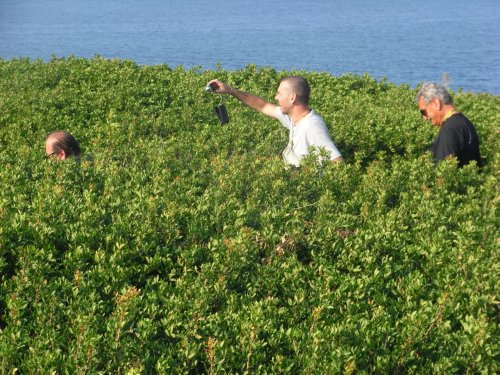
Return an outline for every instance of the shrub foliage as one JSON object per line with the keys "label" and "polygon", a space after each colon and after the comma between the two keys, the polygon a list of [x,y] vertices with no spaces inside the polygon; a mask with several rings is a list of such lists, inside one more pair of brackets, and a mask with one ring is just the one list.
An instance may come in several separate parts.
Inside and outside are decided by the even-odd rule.
{"label": "shrub foliage", "polygon": [[[339,77],[317,72],[286,72],[252,66],[236,71],[173,68],[165,65],[143,66],[124,60],[96,58],[54,58],[48,62],[17,59],[0,61],[0,372],[119,373],[494,373],[498,371],[498,239],[496,219],[498,196],[498,134],[500,98],[489,94],[453,93],[457,106],[475,123],[482,142],[481,150],[488,163],[480,173],[474,164],[458,170],[454,159],[435,165],[424,151],[437,131],[421,119],[415,104],[416,89],[364,76],[344,75]],[[287,141],[287,133],[276,121],[254,112],[232,98],[224,99],[232,122],[221,126],[211,110],[220,98],[204,93],[205,82],[215,77],[272,101],[279,77],[291,74],[305,74],[312,86],[312,107],[322,115],[347,162],[340,165],[320,164],[310,156],[300,170],[286,170],[279,156]],[[72,132],[93,161],[45,162],[43,142],[48,132],[60,129]]]}

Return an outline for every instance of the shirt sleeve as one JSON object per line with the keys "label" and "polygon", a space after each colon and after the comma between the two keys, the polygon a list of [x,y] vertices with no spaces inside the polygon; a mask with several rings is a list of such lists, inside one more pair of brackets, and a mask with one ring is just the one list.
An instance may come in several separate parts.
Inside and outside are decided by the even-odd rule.
{"label": "shirt sleeve", "polygon": [[333,160],[341,156],[341,154],[331,139],[329,135],[323,130],[319,129],[308,135],[308,143],[313,146],[317,148],[323,148],[330,152],[330,160]]}
{"label": "shirt sleeve", "polygon": [[282,113],[281,107],[277,106],[276,109],[276,117],[278,120],[285,128],[290,129],[291,129],[291,121],[290,117]]}

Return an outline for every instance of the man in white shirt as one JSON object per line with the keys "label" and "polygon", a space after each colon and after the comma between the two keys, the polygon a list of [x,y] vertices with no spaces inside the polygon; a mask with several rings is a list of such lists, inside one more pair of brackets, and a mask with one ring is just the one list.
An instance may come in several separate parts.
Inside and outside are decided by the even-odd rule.
{"label": "man in white shirt", "polygon": [[331,138],[326,124],[318,114],[308,107],[310,91],[309,84],[305,78],[298,76],[289,76],[281,79],[275,98],[279,105],[267,102],[262,98],[242,91],[232,87],[218,80],[213,80],[208,83],[215,93],[231,95],[251,108],[280,121],[283,126],[290,130],[288,147],[283,151],[283,157],[285,161],[296,166],[300,166],[300,160],[309,153],[309,148],[324,149],[329,153],[329,159],[334,162],[338,162],[344,160]]}

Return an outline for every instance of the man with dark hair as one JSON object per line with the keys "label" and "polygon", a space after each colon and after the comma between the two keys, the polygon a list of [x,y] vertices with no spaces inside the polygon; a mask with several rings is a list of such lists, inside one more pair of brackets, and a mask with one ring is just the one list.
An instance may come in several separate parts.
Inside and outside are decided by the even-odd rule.
{"label": "man with dark hair", "polygon": [[69,133],[65,131],[56,131],[49,134],[46,139],[45,144],[46,158],[54,157],[59,160],[63,160],[72,156],[79,160],[81,152],[79,144],[75,137]]}
{"label": "man with dark hair", "polygon": [[436,162],[448,157],[456,157],[458,161],[458,166],[461,167],[475,160],[478,166],[481,166],[481,158],[479,150],[479,139],[476,131],[472,123],[454,107],[452,98],[444,86],[434,83],[426,83],[421,87],[416,96],[416,100],[420,111],[423,117],[434,125],[440,128],[439,132],[429,150],[432,154]]}
{"label": "man with dark hair", "polygon": [[215,93],[231,95],[249,107],[268,116],[275,118],[290,131],[288,144],[282,154],[285,161],[289,164],[299,167],[302,158],[309,154],[309,147],[326,149],[330,160],[336,162],[344,160],[331,138],[327,127],[321,117],[313,110],[309,108],[310,87],[306,79],[299,76],[289,76],[281,79],[275,97],[278,105],[270,103],[260,97],[241,91],[218,80],[213,80],[209,82]]}

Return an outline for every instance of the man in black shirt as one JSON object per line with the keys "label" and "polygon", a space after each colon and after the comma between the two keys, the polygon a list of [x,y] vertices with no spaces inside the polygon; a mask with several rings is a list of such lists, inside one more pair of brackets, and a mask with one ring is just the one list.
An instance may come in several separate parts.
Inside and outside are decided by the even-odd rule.
{"label": "man in black shirt", "polygon": [[472,123],[454,107],[452,98],[444,86],[434,83],[425,83],[417,94],[416,99],[421,113],[424,118],[440,128],[439,132],[430,149],[436,162],[448,157],[456,157],[458,161],[458,166],[461,167],[475,160],[480,167],[481,159],[479,149],[479,139],[476,131]]}

